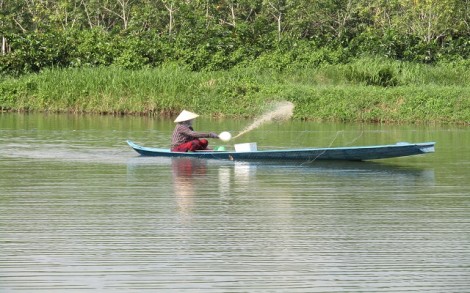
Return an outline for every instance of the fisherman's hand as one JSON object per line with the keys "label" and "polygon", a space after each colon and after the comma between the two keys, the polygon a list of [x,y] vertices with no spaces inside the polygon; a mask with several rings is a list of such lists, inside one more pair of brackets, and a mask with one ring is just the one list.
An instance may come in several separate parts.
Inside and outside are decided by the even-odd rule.
{"label": "fisherman's hand", "polygon": [[209,135],[210,138],[218,138],[218,134],[217,134],[213,132],[212,131]]}

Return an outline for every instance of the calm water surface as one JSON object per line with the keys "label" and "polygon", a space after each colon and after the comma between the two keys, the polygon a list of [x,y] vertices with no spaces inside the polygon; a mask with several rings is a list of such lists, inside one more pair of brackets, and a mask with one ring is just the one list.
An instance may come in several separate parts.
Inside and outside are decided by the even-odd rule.
{"label": "calm water surface", "polygon": [[[124,144],[127,138],[148,146],[167,146],[173,126],[172,121],[138,117],[123,117],[0,114],[0,292],[26,291],[159,292],[470,292],[470,128],[457,126],[375,125],[356,125],[289,122],[264,126],[241,137],[236,142],[258,142],[258,149],[316,146],[340,146],[436,141],[436,154],[364,163],[252,163],[140,157]],[[241,132],[252,121],[212,120],[198,119],[194,127],[201,130]],[[212,140],[211,145],[222,145],[220,141]]]}

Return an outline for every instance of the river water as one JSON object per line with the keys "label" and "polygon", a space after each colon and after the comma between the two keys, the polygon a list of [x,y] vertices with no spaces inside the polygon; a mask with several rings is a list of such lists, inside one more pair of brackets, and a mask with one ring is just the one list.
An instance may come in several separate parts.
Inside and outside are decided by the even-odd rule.
{"label": "river water", "polygon": [[[392,144],[403,141],[414,142],[436,141],[436,152],[428,155],[371,162],[337,163],[315,161],[307,164],[275,162],[266,163],[154,158],[140,157],[125,144],[126,138],[147,146],[168,146],[173,126],[171,120],[141,117],[0,114],[0,292],[62,292],[66,291],[113,292],[470,292],[470,128],[456,126],[334,124],[291,121],[265,125],[240,137],[236,142],[258,142],[258,149]],[[247,120],[214,120],[198,118],[195,129],[219,132],[227,130],[235,134],[251,123]],[[232,147],[231,143],[210,140],[212,146]]]}

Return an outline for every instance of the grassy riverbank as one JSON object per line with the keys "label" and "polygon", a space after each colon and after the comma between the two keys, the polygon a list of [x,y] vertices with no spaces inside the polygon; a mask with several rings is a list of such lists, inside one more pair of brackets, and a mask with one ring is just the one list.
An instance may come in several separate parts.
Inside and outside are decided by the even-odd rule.
{"label": "grassy riverbank", "polygon": [[285,68],[281,71],[254,65],[220,72],[194,72],[179,66],[168,64],[156,69],[146,69],[133,71],[110,67],[81,69],[49,70],[16,78],[3,77],[0,81],[0,106],[5,111],[39,111],[89,113],[162,115],[173,114],[184,108],[206,115],[233,117],[252,117],[261,113],[271,101],[288,100],[295,104],[294,119],[381,122],[403,122],[470,123],[470,63],[446,64],[431,66],[373,59],[363,59],[346,65],[327,65],[317,68]]}

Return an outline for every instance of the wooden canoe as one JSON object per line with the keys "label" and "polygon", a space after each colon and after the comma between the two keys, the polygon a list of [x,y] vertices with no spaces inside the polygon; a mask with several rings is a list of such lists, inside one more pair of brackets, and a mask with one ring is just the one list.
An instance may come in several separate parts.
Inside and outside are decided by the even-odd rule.
{"label": "wooden canoe", "polygon": [[399,143],[392,145],[364,146],[348,147],[308,148],[277,150],[261,150],[244,152],[228,151],[206,151],[188,152],[184,153],[180,152],[172,152],[167,148],[161,148],[145,147],[128,140],[127,144],[142,156],[179,157],[189,157],[205,159],[217,159],[243,161],[262,160],[281,160],[300,161],[333,160],[361,161],[392,158],[431,153],[435,151],[435,142],[417,143]]}

